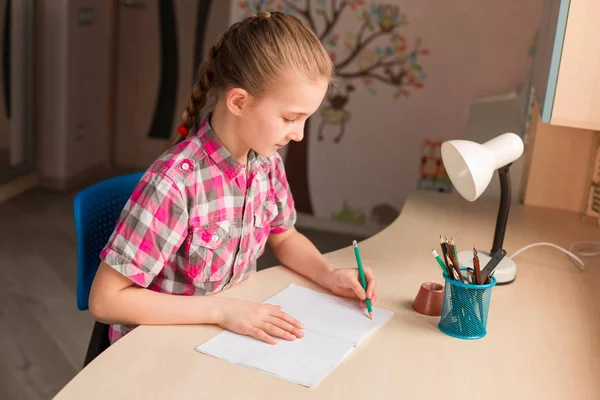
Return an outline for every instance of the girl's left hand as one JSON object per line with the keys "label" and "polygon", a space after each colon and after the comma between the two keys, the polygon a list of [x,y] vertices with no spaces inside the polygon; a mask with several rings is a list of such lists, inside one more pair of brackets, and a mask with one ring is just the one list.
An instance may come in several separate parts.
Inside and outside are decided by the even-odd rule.
{"label": "girl's left hand", "polygon": [[361,284],[358,269],[354,268],[344,268],[340,269],[335,269],[328,274],[326,281],[326,288],[337,295],[345,297],[359,299],[365,307],[365,299],[368,297],[373,305],[377,299],[377,282],[370,268],[365,268],[364,270],[367,283],[367,288],[366,293]]}

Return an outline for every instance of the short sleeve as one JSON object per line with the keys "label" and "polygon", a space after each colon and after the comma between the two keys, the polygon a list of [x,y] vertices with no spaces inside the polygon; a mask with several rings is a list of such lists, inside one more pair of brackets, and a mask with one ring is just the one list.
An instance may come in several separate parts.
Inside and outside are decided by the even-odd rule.
{"label": "short sleeve", "polygon": [[274,234],[281,233],[289,229],[296,223],[297,215],[292,194],[287,179],[283,161],[278,153],[274,153],[274,161],[272,175],[272,185],[273,194],[278,210],[278,214],[271,223],[270,228],[270,232]]}
{"label": "short sleeve", "polygon": [[158,172],[148,171],[142,178],[135,188],[124,208],[113,232],[107,244],[99,257],[113,268],[129,278],[135,283],[143,287],[147,287],[161,270],[169,259],[179,248],[187,236],[188,218],[188,213],[186,204],[179,188],[170,178]]}

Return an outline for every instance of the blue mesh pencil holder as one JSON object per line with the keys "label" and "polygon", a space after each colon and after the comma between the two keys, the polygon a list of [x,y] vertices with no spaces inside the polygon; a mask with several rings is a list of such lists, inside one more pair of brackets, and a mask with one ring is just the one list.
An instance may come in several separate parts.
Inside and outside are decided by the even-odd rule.
{"label": "blue mesh pencil holder", "polygon": [[495,278],[491,276],[491,283],[482,285],[467,284],[451,279],[444,273],[445,286],[441,317],[438,326],[441,331],[450,336],[457,338],[470,340],[483,338],[487,333],[486,328],[491,298],[492,289],[496,284]]}

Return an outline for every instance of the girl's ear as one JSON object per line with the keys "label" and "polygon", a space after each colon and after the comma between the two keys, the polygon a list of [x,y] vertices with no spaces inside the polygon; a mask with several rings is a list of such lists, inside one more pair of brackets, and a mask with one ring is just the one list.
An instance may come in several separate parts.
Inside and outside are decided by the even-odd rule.
{"label": "girl's ear", "polygon": [[239,88],[233,88],[228,91],[226,95],[226,103],[227,107],[232,114],[239,117],[247,106],[250,101],[250,96],[248,92],[243,89]]}

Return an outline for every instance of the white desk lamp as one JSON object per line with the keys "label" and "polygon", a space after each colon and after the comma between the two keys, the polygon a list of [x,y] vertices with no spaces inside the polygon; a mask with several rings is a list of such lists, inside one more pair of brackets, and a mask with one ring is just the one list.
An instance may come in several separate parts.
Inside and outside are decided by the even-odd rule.
{"label": "white desk lamp", "polygon": [[[444,166],[453,185],[462,196],[469,201],[474,201],[482,194],[489,184],[493,175],[494,171],[498,170],[501,188],[500,201],[492,249],[490,253],[479,252],[481,268],[485,266],[493,254],[498,250],[502,248],[511,201],[511,189],[509,173],[509,166],[521,156],[524,150],[524,145],[522,139],[514,133],[505,133],[482,144],[464,140],[453,140],[442,143],[441,154]],[[511,258],[505,257],[499,264],[494,274],[498,283],[510,283],[516,278],[516,265]],[[473,251],[464,251],[457,254],[462,266],[467,267],[472,267]]]}

